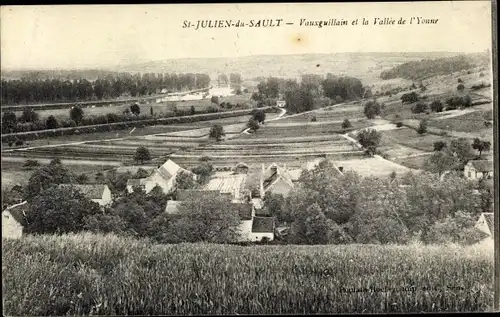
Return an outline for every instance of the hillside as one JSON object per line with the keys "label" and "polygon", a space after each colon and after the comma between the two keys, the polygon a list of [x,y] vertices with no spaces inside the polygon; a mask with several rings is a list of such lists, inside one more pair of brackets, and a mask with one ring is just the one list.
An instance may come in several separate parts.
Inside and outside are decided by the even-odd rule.
{"label": "hillside", "polygon": [[50,79],[63,80],[69,79],[72,80],[78,80],[84,78],[91,81],[95,80],[99,77],[104,78],[107,76],[115,76],[120,73],[114,71],[93,69],[80,70],[76,69],[72,70],[57,69],[55,70],[47,69],[45,70],[2,70],[2,74],[1,78],[7,80],[13,80],[22,78],[27,77],[33,80],[39,79],[40,80]]}
{"label": "hillside", "polygon": [[379,75],[381,71],[409,61],[431,58],[454,56],[459,53],[340,53],[336,54],[312,54],[290,55],[258,55],[234,58],[200,58],[170,59],[120,67],[117,71],[138,72],[196,72],[207,73],[213,78],[217,78],[217,74],[234,72],[242,74],[243,79],[247,80],[262,76],[267,77],[271,76],[278,77],[298,77],[303,74],[315,74],[324,75],[328,73],[333,73],[338,75],[345,74],[362,79],[364,83],[369,84],[374,81],[379,81]]}
{"label": "hillside", "polygon": [[423,59],[419,61],[410,61],[396,66],[390,69],[384,71],[380,74],[380,78],[385,80],[388,79],[401,78],[411,80],[420,80],[440,75],[444,75],[476,67],[486,67],[489,63],[489,57],[487,53],[481,53],[477,54],[472,54],[438,58],[434,59]]}
{"label": "hillside", "polygon": [[451,311],[457,312],[490,310],[493,299],[493,257],[482,249],[467,247],[410,245],[406,246],[358,245],[316,246],[240,246],[209,244],[154,245],[143,240],[88,234],[58,236],[28,236],[20,240],[2,241],[4,246],[3,259],[4,311],[6,315],[20,316],[37,315],[130,315],[277,314],[427,312]]}

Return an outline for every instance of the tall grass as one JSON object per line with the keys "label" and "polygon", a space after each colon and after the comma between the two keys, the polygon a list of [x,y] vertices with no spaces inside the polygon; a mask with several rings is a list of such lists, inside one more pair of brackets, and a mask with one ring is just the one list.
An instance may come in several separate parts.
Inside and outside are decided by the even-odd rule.
{"label": "tall grass", "polygon": [[255,246],[249,247],[202,244],[156,245],[149,242],[110,235],[77,234],[58,237],[52,236],[26,236],[19,240],[3,241],[4,246],[2,270],[3,278],[4,313],[10,315],[79,315],[218,314],[369,313],[397,312],[482,311],[489,310],[493,299],[493,257],[489,251],[453,246],[390,246],[368,245],[324,246]]}

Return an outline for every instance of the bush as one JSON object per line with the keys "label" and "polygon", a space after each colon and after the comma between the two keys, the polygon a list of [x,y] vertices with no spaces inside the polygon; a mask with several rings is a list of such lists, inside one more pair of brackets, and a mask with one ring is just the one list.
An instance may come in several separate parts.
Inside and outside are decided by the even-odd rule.
{"label": "bush", "polygon": [[21,140],[17,140],[15,143],[16,146],[21,146],[25,143]]}
{"label": "bush", "polygon": [[399,128],[403,126],[403,123],[401,122],[397,122],[396,124],[397,125],[395,126]]}
{"label": "bush", "polygon": [[419,124],[419,127],[417,129],[417,133],[419,134],[423,134],[427,132],[427,121],[425,120],[421,120]]}
{"label": "bush", "polygon": [[423,103],[424,102],[419,102],[413,107],[412,108],[412,112],[415,113],[422,113],[426,112],[427,108],[427,104]]}
{"label": "bush", "polygon": [[430,106],[431,110],[435,112],[442,112],[444,107],[441,101],[440,100],[436,100],[432,102]]}
{"label": "bush", "polygon": [[314,116],[311,118],[311,122],[316,122],[317,120],[316,116]]}
{"label": "bush", "polygon": [[463,84],[459,84],[457,87],[457,90],[461,92],[465,89],[464,85]]}

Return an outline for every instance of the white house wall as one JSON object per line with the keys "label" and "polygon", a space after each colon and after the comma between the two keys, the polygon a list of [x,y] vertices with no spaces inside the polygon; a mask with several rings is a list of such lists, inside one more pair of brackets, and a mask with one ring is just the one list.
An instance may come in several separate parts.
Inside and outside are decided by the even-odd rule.
{"label": "white house wall", "polygon": [[8,211],[4,211],[3,213],[2,211],[2,238],[13,239],[19,239],[22,235],[23,228],[21,224],[15,220],[13,216]]}

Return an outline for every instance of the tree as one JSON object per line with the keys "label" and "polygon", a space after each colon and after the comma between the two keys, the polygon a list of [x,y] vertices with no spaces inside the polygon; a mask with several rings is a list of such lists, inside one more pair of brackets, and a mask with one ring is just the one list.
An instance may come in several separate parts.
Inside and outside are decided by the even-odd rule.
{"label": "tree", "polygon": [[25,109],[24,109],[20,118],[20,121],[23,122],[29,122],[33,123],[38,121],[39,120],[39,116],[37,112],[36,112],[31,108],[27,108]]}
{"label": "tree", "polygon": [[434,145],[434,151],[441,151],[447,147],[447,143],[444,141],[435,141],[433,147]]}
{"label": "tree", "polygon": [[251,131],[255,131],[259,129],[259,124],[255,119],[251,118],[247,124],[247,126]]}
{"label": "tree", "polygon": [[116,215],[113,209],[107,209],[105,213],[101,213],[90,215],[85,217],[84,222],[84,229],[92,232],[105,234],[110,233],[123,234],[126,232],[127,224],[125,220],[118,215]]}
{"label": "tree", "polygon": [[57,129],[59,126],[58,122],[54,116],[52,115],[48,117],[46,121],[46,128],[49,129]]}
{"label": "tree", "polygon": [[205,182],[209,179],[212,174],[214,169],[212,165],[213,164],[208,163],[208,161],[201,161],[201,163],[192,169],[192,172],[198,176],[198,181],[200,184]]}
{"label": "tree", "polygon": [[192,105],[190,108],[190,114],[192,115],[196,114],[196,110],[194,106]]}
{"label": "tree", "polygon": [[268,216],[272,216],[277,219],[278,223],[282,223],[286,221],[283,208],[285,203],[285,197],[281,194],[276,194],[269,192],[265,195],[263,200],[264,204],[263,208]]}
{"label": "tree", "polygon": [[69,188],[52,187],[43,191],[32,200],[26,213],[24,226],[27,233],[40,233],[57,234],[82,231],[84,227],[86,217],[100,213],[100,206],[86,197],[76,189],[71,187]]}
{"label": "tree", "polygon": [[291,227],[289,238],[293,243],[304,244],[320,244],[339,243],[341,242],[339,238],[341,229],[337,225],[337,224],[330,219],[328,219],[322,211],[319,205],[315,203],[303,211],[298,214]]}
{"label": "tree", "polygon": [[463,166],[470,160],[474,158],[474,154],[473,154],[470,142],[465,138],[460,138],[458,139],[454,139],[450,142],[450,146],[449,147],[450,153],[456,157],[457,157],[461,164],[460,168],[458,169],[463,169]]}
{"label": "tree", "polygon": [[78,176],[77,175],[76,182],[79,184],[85,184],[89,182],[89,177],[87,176],[88,175],[83,173]]}
{"label": "tree", "polygon": [[139,105],[136,103],[134,103],[134,104],[130,106],[130,112],[135,115],[137,116],[139,115],[141,111]]}
{"label": "tree", "polygon": [[151,156],[149,150],[145,147],[141,146],[136,149],[136,152],[134,156],[134,160],[140,162],[142,165],[144,161],[149,161],[151,160]]}
{"label": "tree", "polygon": [[181,241],[190,242],[201,242],[226,243],[235,241],[238,236],[238,227],[241,222],[238,212],[236,208],[231,208],[231,202],[226,198],[218,194],[201,193],[194,196],[190,199],[182,202],[179,207],[179,218],[175,220],[172,226],[174,231]]}
{"label": "tree", "polygon": [[342,123],[342,129],[347,129],[352,127],[352,125],[348,119],[346,118]]}
{"label": "tree", "polygon": [[[417,102],[419,99],[419,97],[417,93],[416,92],[412,92],[410,93],[406,93],[401,96],[402,103],[410,103]],[[416,87],[417,86],[413,87],[416,88]]]}
{"label": "tree", "polygon": [[219,103],[220,101],[218,96],[212,96],[211,99],[211,103],[213,103],[217,105],[219,105]]}
{"label": "tree", "polygon": [[29,159],[28,160],[27,159],[23,165],[23,167],[27,169],[31,169],[36,168],[40,166],[40,164],[37,160]]}
{"label": "tree", "polygon": [[151,174],[148,171],[142,168],[139,168],[133,178],[138,179],[146,178]]}
{"label": "tree", "polygon": [[425,120],[420,120],[419,127],[417,129],[417,133],[419,134],[423,134],[427,132],[427,121]]}
{"label": "tree", "polygon": [[152,105],[150,108],[150,115],[153,116],[154,116],[154,111]]}
{"label": "tree", "polygon": [[210,129],[209,136],[210,138],[214,138],[216,141],[220,141],[225,134],[222,126],[218,124],[214,124]]}
{"label": "tree", "polygon": [[489,151],[491,146],[491,142],[485,140],[481,140],[478,138],[473,139],[472,148],[478,151],[479,153],[479,157],[481,157],[483,151]]}
{"label": "tree", "polygon": [[194,176],[193,178],[193,174],[183,171],[180,172],[176,174],[176,188],[179,189],[183,190],[188,189],[192,189],[196,187],[196,181]]}
{"label": "tree", "polygon": [[365,116],[369,119],[372,119],[381,114],[381,108],[379,103],[375,101],[368,101],[364,106],[364,112]]}
{"label": "tree", "polygon": [[70,111],[70,118],[74,121],[75,121],[77,125],[79,125],[83,119],[84,113],[83,109],[79,106],[74,106]]}
{"label": "tree", "polygon": [[366,150],[368,154],[374,154],[381,140],[381,133],[373,129],[367,128],[369,129],[364,129],[359,132],[357,136],[358,141]]}
{"label": "tree", "polygon": [[458,86],[457,84],[457,90],[461,92],[463,92],[465,88],[463,84],[459,84]]}
{"label": "tree", "polygon": [[27,198],[30,199],[38,195],[42,191],[54,185],[65,183],[70,183],[72,174],[59,162],[53,159],[50,164],[41,167],[33,172],[28,182],[26,193],[27,193]]}
{"label": "tree", "polygon": [[265,119],[266,119],[266,115],[264,111],[260,109],[253,109],[251,113],[253,119],[257,121],[259,123],[264,123]]}
{"label": "tree", "polygon": [[434,100],[430,105],[431,110],[435,112],[442,112],[444,107],[441,101],[439,100]]}
{"label": "tree", "polygon": [[427,111],[427,104],[422,102],[418,102],[413,108],[412,106],[412,112],[415,113],[423,113]]}
{"label": "tree", "polygon": [[457,169],[459,164],[458,160],[455,157],[444,151],[436,151],[428,158],[425,164],[428,170],[441,176],[445,171]]}
{"label": "tree", "polygon": [[10,112],[6,112],[2,117],[2,131],[4,131],[6,133],[11,133],[15,131],[17,124],[17,120],[16,116],[14,112],[8,111]]}

